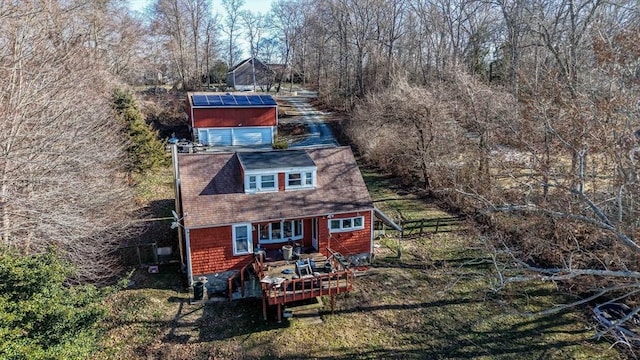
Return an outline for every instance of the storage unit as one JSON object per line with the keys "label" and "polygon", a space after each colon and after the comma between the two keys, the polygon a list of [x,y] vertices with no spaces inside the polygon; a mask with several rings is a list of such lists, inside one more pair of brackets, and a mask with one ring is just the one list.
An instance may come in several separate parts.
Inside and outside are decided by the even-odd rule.
{"label": "storage unit", "polygon": [[277,105],[275,101],[270,95],[258,94],[228,94],[206,93],[187,93],[188,116],[193,130],[194,140],[204,145],[211,146],[259,146],[272,145],[277,127]]}

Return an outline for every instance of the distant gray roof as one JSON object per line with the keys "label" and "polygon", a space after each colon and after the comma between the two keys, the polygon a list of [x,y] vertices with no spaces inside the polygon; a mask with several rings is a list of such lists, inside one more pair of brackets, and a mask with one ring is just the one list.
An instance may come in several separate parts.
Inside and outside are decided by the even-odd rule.
{"label": "distant gray roof", "polygon": [[242,152],[237,154],[239,160],[242,166],[245,170],[250,170],[277,169],[297,167],[315,167],[316,165],[305,150],[284,150],[282,151],[256,152]]}
{"label": "distant gray roof", "polygon": [[274,71],[270,69],[269,65],[256,58],[251,57],[241,61],[230,69],[228,73],[233,72],[244,65],[252,62],[252,59],[254,61],[254,65],[261,66],[271,71]]}

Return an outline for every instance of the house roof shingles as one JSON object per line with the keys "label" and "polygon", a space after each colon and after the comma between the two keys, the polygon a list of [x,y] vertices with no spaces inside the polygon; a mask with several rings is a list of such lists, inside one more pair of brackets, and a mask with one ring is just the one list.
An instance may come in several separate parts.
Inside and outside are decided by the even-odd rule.
{"label": "house roof shingles", "polygon": [[181,183],[182,209],[185,214],[184,225],[188,228],[206,227],[245,222],[255,223],[281,219],[288,219],[373,209],[373,204],[352,153],[349,147],[312,149],[304,150],[317,166],[317,187],[313,189],[244,194],[239,157],[234,153],[194,154],[179,155],[179,167]]}
{"label": "house roof shingles", "polygon": [[305,150],[286,150],[284,151],[248,152],[238,153],[237,155],[243,168],[248,171],[254,170],[281,169],[295,167],[313,167],[316,165]]}

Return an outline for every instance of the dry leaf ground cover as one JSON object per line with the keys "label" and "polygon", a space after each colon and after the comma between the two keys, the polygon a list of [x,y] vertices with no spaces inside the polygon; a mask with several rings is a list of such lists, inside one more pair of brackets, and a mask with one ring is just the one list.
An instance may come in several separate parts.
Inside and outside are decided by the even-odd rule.
{"label": "dry leaf ground cover", "polygon": [[[626,358],[607,343],[593,340],[594,330],[586,311],[578,309],[547,317],[528,316],[523,313],[539,311],[567,300],[550,284],[521,284],[496,293],[490,290],[494,274],[492,263],[478,240],[462,231],[435,234],[402,241],[402,258],[396,258],[397,239],[387,238],[377,241],[376,259],[368,274],[358,278],[353,292],[337,298],[335,311],[331,312],[328,299],[320,313],[324,323],[311,326],[295,318],[279,324],[272,320],[262,321],[260,299],[190,306],[176,267],[164,267],[159,274],[151,275],[139,270],[132,276],[136,285],[109,298],[110,318],[105,324],[104,349],[99,356],[104,359],[365,359],[608,359]],[[394,181],[373,172],[364,172],[372,195],[380,207],[401,212],[412,211],[411,217],[443,214],[426,202],[390,185]]]}

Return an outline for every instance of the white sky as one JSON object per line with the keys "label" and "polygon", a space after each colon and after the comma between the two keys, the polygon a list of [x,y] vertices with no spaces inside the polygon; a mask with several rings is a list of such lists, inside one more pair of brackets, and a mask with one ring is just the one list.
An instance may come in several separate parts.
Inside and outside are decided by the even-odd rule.
{"label": "white sky", "polygon": [[[274,0],[245,0],[245,3],[242,9],[247,10],[255,11],[265,13],[270,10],[271,4]],[[133,10],[140,11],[144,10],[144,8],[150,4],[152,0],[129,0],[129,8]],[[213,12],[223,13],[221,2],[221,0],[212,0],[213,7]]]}

